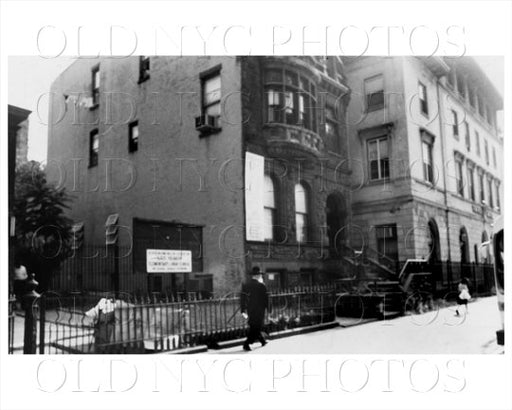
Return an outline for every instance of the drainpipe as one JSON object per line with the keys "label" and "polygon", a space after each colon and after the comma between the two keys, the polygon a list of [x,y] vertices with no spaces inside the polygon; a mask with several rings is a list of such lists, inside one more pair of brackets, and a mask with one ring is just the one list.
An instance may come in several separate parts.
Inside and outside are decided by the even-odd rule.
{"label": "drainpipe", "polygon": [[440,81],[437,77],[436,83],[437,103],[438,107],[439,123],[439,132],[441,143],[441,153],[443,164],[443,183],[444,187],[443,194],[445,208],[446,228],[447,235],[448,255],[448,261],[452,262],[451,261],[451,251],[450,236],[449,217],[449,213],[447,195],[446,173],[446,169],[444,168],[445,160],[445,148],[443,120],[443,112],[444,106],[441,106],[440,87]]}

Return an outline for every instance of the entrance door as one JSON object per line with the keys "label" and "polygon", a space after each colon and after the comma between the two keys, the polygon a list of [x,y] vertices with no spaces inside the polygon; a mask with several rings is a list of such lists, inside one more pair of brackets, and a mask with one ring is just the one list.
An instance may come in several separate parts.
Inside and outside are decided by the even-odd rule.
{"label": "entrance door", "polygon": [[345,237],[345,228],[347,215],[345,202],[340,192],[334,192],[327,197],[325,210],[326,214],[327,233],[329,244],[329,250],[330,256],[337,256],[341,255],[343,249],[342,249]]}

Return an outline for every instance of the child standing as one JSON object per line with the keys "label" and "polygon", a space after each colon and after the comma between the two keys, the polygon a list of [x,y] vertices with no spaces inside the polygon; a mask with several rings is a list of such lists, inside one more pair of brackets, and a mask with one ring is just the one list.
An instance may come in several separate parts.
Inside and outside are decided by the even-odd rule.
{"label": "child standing", "polygon": [[[471,298],[471,296],[469,292],[469,284],[467,278],[462,278],[458,285],[458,290],[459,294],[458,295],[457,302],[458,306],[462,306],[462,304],[465,308],[465,312],[467,315],[468,311],[468,305],[467,307],[468,302]],[[459,316],[459,310],[457,307],[456,312],[456,316]]]}

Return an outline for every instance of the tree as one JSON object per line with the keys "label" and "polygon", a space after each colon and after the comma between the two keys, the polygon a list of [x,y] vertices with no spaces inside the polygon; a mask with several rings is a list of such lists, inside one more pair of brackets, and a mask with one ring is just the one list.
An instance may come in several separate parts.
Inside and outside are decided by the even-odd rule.
{"label": "tree", "polygon": [[59,266],[61,262],[71,254],[71,244],[72,236],[71,231],[72,221],[64,215],[64,211],[71,198],[63,188],[59,189],[47,182],[45,173],[40,163],[33,161],[19,165],[16,171],[13,211],[16,221],[15,244],[15,255],[16,263],[25,265],[29,273],[35,273],[42,290],[46,290],[52,274]]}

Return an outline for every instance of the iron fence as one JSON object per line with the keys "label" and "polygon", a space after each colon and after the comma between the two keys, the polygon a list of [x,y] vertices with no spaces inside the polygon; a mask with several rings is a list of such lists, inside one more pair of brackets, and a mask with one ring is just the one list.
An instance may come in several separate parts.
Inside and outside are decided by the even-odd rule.
{"label": "iron fence", "polygon": [[[39,325],[39,354],[91,353],[141,353],[170,351],[202,345],[206,345],[210,348],[216,348],[220,342],[244,337],[247,330],[246,320],[241,316],[239,295],[235,294],[221,298],[202,299],[199,294],[182,297],[167,296],[163,297],[127,297],[123,299],[105,298],[102,303],[110,304],[112,311],[94,318],[91,312],[99,300],[88,295],[78,294],[63,297],[47,294],[38,299],[36,311]],[[270,294],[265,331],[270,334],[287,329],[318,324],[334,320],[335,288],[331,286],[315,286],[294,289]]]}

